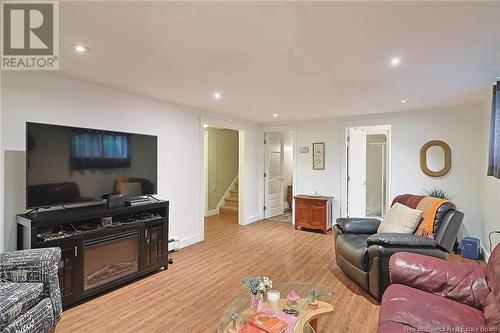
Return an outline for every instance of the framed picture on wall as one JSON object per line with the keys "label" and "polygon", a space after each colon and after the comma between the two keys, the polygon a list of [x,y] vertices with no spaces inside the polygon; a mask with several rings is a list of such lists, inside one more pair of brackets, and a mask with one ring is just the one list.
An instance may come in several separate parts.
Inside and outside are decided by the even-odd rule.
{"label": "framed picture on wall", "polygon": [[323,142],[316,142],[318,143],[313,143],[313,149],[312,147],[313,153],[313,170],[324,170],[325,168],[325,143]]}

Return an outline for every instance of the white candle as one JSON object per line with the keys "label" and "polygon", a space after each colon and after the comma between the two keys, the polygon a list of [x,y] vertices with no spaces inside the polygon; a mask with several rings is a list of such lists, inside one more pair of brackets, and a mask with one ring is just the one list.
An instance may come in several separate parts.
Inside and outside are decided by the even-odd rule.
{"label": "white candle", "polygon": [[279,309],[280,305],[280,292],[276,290],[271,290],[267,292],[267,299],[270,307],[274,309]]}

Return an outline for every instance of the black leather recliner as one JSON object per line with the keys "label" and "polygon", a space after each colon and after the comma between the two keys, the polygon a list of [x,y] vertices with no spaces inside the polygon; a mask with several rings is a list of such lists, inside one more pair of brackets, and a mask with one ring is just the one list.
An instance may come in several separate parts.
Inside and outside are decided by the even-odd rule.
{"label": "black leather recliner", "polygon": [[434,239],[410,234],[386,233],[377,233],[381,220],[374,218],[338,218],[333,228],[334,233],[336,262],[343,272],[379,301],[390,283],[389,270],[389,257],[396,252],[409,252],[422,254],[445,259],[448,253],[452,251],[456,240],[457,234],[462,222],[464,214],[456,210],[454,206],[444,205],[436,216],[436,222],[437,228]]}

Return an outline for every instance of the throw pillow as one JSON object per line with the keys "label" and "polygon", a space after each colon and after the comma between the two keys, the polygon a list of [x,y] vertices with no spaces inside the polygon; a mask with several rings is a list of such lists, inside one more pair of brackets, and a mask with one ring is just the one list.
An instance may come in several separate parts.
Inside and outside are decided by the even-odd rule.
{"label": "throw pillow", "polygon": [[378,229],[377,233],[405,233],[409,234],[413,233],[419,224],[422,217],[422,211],[410,208],[404,205],[399,203],[395,203],[390,209],[382,221]]}

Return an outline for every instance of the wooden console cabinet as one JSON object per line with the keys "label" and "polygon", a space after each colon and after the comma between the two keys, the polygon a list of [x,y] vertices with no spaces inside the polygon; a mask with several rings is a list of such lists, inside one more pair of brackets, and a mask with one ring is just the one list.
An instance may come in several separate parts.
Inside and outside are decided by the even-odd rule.
{"label": "wooden console cabinet", "polygon": [[[58,273],[64,308],[68,306],[161,269],[168,269],[168,218],[169,202],[159,201],[138,206],[128,207],[107,208],[102,205],[41,212],[35,216],[23,214],[17,216],[18,228],[18,249],[58,247],[62,250]],[[104,217],[112,217],[112,225],[103,227],[100,220]]]}
{"label": "wooden console cabinet", "polygon": [[295,201],[295,229],[302,227],[310,229],[322,230],[325,235],[328,231],[332,226],[332,205],[333,197],[318,196],[298,195],[294,197]]}

